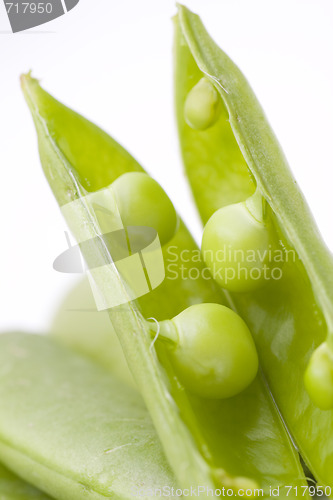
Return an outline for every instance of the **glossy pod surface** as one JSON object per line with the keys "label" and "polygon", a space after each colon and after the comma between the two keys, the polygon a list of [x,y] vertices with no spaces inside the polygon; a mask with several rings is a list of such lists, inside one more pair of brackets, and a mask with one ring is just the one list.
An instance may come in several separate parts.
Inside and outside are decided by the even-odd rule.
{"label": "glossy pod surface", "polygon": [[[267,202],[268,214],[284,251],[284,258],[281,279],[272,279],[263,287],[249,293],[231,294],[231,300],[253,333],[264,372],[277,404],[301,454],[320,485],[333,487],[333,410],[324,411],[315,406],[306,392],[303,378],[309,360],[315,348],[324,341],[332,326],[333,268],[332,257],[322,241],[304,200],[291,174],[279,145],[251,89],[241,72],[208,35],[199,18],[185,8],[180,7],[176,32],[176,97],[179,134],[186,171],[204,224],[220,207],[247,200],[257,187]],[[184,118],[184,104],[190,89],[204,74],[215,85],[223,104],[219,120],[209,129],[199,132],[189,127]],[[202,164],[207,166],[203,175]]]}

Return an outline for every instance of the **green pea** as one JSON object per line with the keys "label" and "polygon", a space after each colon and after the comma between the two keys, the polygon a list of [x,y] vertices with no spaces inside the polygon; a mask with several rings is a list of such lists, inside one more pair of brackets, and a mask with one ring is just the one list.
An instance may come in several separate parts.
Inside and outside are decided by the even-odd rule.
{"label": "green pea", "polygon": [[204,77],[192,88],[187,97],[185,103],[184,112],[185,120],[190,127],[197,130],[204,130],[212,126],[216,122],[220,115],[221,99],[217,91],[212,83],[208,79]]}
{"label": "green pea", "polygon": [[161,186],[153,179],[145,173],[137,172],[130,172],[122,175],[115,180],[112,184],[122,221],[125,226],[145,226],[154,228],[157,232],[162,246],[169,241],[170,241],[177,229],[177,215],[174,207],[171,201]]}
{"label": "green pea", "polygon": [[225,289],[235,292],[249,292],[257,289],[270,279],[271,258],[274,247],[271,231],[265,222],[262,213],[262,197],[257,194],[247,200],[247,201],[226,206],[218,210],[208,221],[204,229],[202,241],[202,254],[206,264],[215,280]]}
{"label": "green pea", "polygon": [[171,360],[178,378],[185,388],[194,394],[204,398],[219,399],[231,397],[243,391],[255,378],[258,368],[258,358],[255,346],[250,331],[240,316],[230,309],[219,304],[207,303],[190,306],[170,321],[160,322],[160,330],[158,339],[167,340],[170,350]]}
{"label": "green pea", "polygon": [[319,408],[323,410],[328,410],[333,408],[333,354],[330,348],[326,342],[323,342],[314,352],[311,358],[304,375],[304,383],[307,391],[314,404]]}

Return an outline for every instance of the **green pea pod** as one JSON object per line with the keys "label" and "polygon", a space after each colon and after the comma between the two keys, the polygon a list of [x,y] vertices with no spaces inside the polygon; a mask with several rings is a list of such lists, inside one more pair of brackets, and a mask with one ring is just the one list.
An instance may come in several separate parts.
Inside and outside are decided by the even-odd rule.
{"label": "green pea pod", "polygon": [[[304,199],[293,178],[280,147],[250,86],[238,68],[208,35],[199,17],[180,5],[175,24],[175,79],[176,107],[180,142],[186,171],[203,223],[222,207],[249,199],[257,186],[257,191],[264,200],[268,215],[288,257],[284,259],[281,279],[271,279],[262,287],[247,293],[230,293],[231,302],[247,323],[254,334],[263,370],[280,411],[304,459],[320,485],[333,487],[333,412],[321,410],[312,403],[305,389],[303,379],[307,364],[314,350],[327,338],[327,345],[332,345],[333,305],[333,259],[320,236]],[[184,109],[190,91],[203,77],[212,84],[221,97],[220,117],[202,132],[187,124]],[[315,402],[323,406],[329,404],[332,387],[332,364],[324,353],[324,363],[310,367],[308,386],[313,389]]]}
{"label": "green pea pod", "polygon": [[[58,345],[49,337],[27,334],[11,333],[0,335],[0,397],[2,402],[0,410],[0,456],[11,469],[56,499],[77,499],[134,498],[144,484],[152,488],[175,487],[175,479],[166,461],[151,420],[141,397],[137,392],[111,377],[109,373],[94,364]],[[149,493],[143,494],[143,498],[149,498]]]}
{"label": "green pea pod", "polygon": [[51,498],[45,494],[24,481],[0,464],[0,499],[3,500],[51,500]]}
{"label": "green pea pod", "polygon": [[[177,234],[163,249],[164,259],[175,264],[171,271],[167,266],[166,278],[160,286],[135,302],[125,303],[108,311],[114,328],[133,376],[149,410],[167,458],[181,487],[186,488],[196,485],[214,487],[224,485],[236,489],[244,485],[254,486],[253,479],[264,488],[266,497],[269,485],[306,485],[305,479],[299,460],[260,373],[248,389],[234,398],[210,401],[191,396],[178,382],[172,369],[165,349],[158,347],[159,360],[155,354],[144,318],[153,317],[158,320],[170,318],[192,304],[204,302],[226,303],[225,297],[212,280],[201,277],[195,281],[183,279],[180,271],[182,250],[199,253],[196,245],[181,222]],[[39,86],[38,82],[28,75],[22,78],[23,90],[36,126],[43,168],[60,206],[74,200],[77,212],[67,219],[71,228],[80,241],[82,235],[78,233],[82,226],[89,231],[93,228],[93,236],[101,232],[91,207],[85,206],[85,194],[105,187],[123,173],[141,169],[132,157],[100,129],[56,101]],[[86,325],[91,321],[91,329],[95,331],[99,322],[96,316],[103,316],[103,334],[98,336],[91,355],[106,365],[109,361],[104,346],[113,345],[106,337],[114,335],[113,328],[107,329],[105,321],[106,312],[84,313],[72,320],[69,314],[58,323],[72,339],[67,342],[84,353],[91,351],[91,340],[87,334],[79,341],[78,337],[83,321]],[[116,277],[107,269],[102,278],[101,288],[109,281],[119,285]],[[129,378],[123,362],[117,373],[120,378]],[[194,265],[201,275],[203,263],[198,261]],[[101,250],[97,246],[92,249],[98,254]]]}

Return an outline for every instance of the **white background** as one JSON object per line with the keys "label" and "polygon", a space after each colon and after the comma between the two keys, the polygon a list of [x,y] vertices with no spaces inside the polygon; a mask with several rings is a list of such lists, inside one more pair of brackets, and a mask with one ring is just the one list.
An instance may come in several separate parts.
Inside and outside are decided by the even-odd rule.
{"label": "white background", "polygon": [[[172,16],[176,11],[174,0],[80,0],[78,6],[66,15],[45,25],[23,33],[11,34],[3,3],[0,7],[0,145],[1,184],[0,189],[1,234],[0,261],[0,330],[17,328],[32,330],[46,329],[51,316],[66,289],[70,287],[74,277],[56,273],[52,268],[53,259],[66,248],[64,234],[65,226],[40,167],[33,124],[19,88],[18,75],[31,69],[49,92],[105,129],[124,145],[165,188],[199,241],[201,229],[183,174],[178,148],[173,110],[172,67]],[[333,161],[332,156],[333,130],[333,1],[326,0],[187,0],[186,5],[201,15],[209,31],[218,43],[238,64],[254,88],[285,151],[297,180],[306,196],[327,244],[333,250],[332,208]]]}

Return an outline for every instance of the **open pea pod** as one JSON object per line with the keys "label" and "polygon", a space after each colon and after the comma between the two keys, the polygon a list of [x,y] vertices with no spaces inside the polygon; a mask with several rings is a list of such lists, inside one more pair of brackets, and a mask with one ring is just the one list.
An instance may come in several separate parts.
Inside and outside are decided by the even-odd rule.
{"label": "open pea pod", "polygon": [[[220,209],[220,213],[227,213],[223,207],[250,199],[256,189],[264,201],[267,213],[286,255],[279,274],[282,279],[270,279],[258,289],[241,293],[229,292],[231,302],[250,327],[254,335],[264,373],[279,409],[304,459],[320,485],[333,487],[333,410],[324,411],[316,406],[330,407],[333,380],[330,347],[332,343],[333,307],[333,263],[332,256],[320,236],[304,199],[290,171],[282,151],[250,86],[238,68],[208,35],[199,17],[181,5],[175,21],[175,78],[176,108],[180,141],[185,168],[203,223]],[[214,116],[213,101],[204,127],[199,130],[200,123],[191,123],[186,113],[190,92],[203,79],[219,97],[219,112]],[[326,340],[324,347],[328,352],[315,366],[311,363],[307,373],[308,387],[316,405],[312,403],[305,389],[303,377],[314,350]],[[216,233],[222,229],[216,224]],[[191,109],[192,114],[199,110]]]}
{"label": "open pea pod", "polygon": [[[153,317],[158,321],[174,316],[190,305],[203,302],[227,303],[224,295],[210,278],[199,277],[196,281],[184,279],[180,271],[182,250],[199,253],[196,245],[181,222],[175,236],[163,249],[165,263],[173,263],[172,271],[167,264],[165,279],[161,285],[136,301],[127,295],[127,288],[121,277],[108,266],[97,278],[97,288],[105,301],[112,300],[118,293],[124,300],[122,304],[100,312],[85,313],[73,320],[68,313],[58,324],[76,337],[71,345],[82,352],[91,353],[91,339],[86,335],[79,341],[80,322],[90,323],[93,330],[98,328],[100,318],[108,314],[111,320],[109,330],[104,322],[102,327],[104,334],[97,337],[93,350],[94,359],[101,359],[104,365],[108,363],[108,357],[102,351],[111,345],[106,336],[117,335],[134,379],[150,413],[167,458],[181,487],[188,488],[192,486],[215,487],[227,486],[235,490],[243,486],[253,488],[256,481],[264,490],[264,496],[268,495],[268,486],[305,485],[306,481],[297,455],[260,373],[252,384],[242,393],[235,397],[223,400],[210,400],[194,397],[179,383],[171,365],[166,349],[153,343],[145,318]],[[33,116],[38,136],[39,148],[43,169],[60,206],[71,205],[71,210],[64,209],[71,229],[79,241],[90,238],[93,243],[85,257],[98,256],[104,264],[105,248],[97,244],[95,236],[102,233],[96,213],[87,201],[87,194],[96,194],[125,172],[142,170],[135,160],[117,143],[98,128],[54,99],[40,87],[36,80],[27,75],[22,78],[23,91]],[[201,273],[204,264],[197,259],[193,266]],[[127,366],[123,363],[119,374],[122,378]],[[112,282],[113,288],[107,287]]]}

